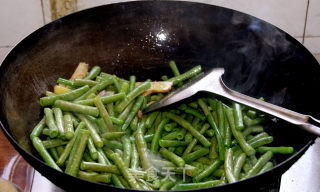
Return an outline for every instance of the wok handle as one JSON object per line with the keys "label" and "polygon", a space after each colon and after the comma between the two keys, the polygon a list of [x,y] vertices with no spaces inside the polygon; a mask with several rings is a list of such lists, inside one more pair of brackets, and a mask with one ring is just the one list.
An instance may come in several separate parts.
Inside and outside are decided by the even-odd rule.
{"label": "wok handle", "polygon": [[220,76],[220,85],[219,90],[218,92],[216,88],[212,88],[216,90],[208,90],[210,87],[206,90],[215,93],[219,92],[218,94],[222,96],[230,99],[234,101],[245,105],[258,110],[279,118],[286,121],[299,126],[303,129],[315,135],[320,136],[320,120],[314,118],[314,117],[307,115],[301,114],[291,110],[272,104],[265,102],[255,98],[250,97],[230,89],[226,86]]}

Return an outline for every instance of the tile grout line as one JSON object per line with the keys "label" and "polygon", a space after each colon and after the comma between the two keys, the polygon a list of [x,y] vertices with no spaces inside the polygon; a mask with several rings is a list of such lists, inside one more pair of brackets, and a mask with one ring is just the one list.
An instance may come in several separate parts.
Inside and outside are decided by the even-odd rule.
{"label": "tile grout line", "polygon": [[13,48],[15,46],[11,45],[3,45],[5,46],[0,46],[0,48]]}
{"label": "tile grout line", "polygon": [[42,12],[43,25],[45,25],[45,21],[44,10],[43,0],[40,0]]}
{"label": "tile grout line", "polygon": [[303,33],[302,44],[304,44],[305,39],[306,35],[305,37],[306,33],[306,29],[307,25],[308,15],[309,8],[310,0],[308,0],[307,3],[306,13],[305,18],[304,28]]}

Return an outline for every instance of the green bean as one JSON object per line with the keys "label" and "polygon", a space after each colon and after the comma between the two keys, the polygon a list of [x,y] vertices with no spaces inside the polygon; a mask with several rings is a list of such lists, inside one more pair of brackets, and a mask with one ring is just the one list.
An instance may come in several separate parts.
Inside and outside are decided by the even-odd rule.
{"label": "green bean", "polygon": [[161,100],[164,96],[162,93],[158,93],[157,95],[153,95],[150,97],[150,101],[157,101]]}
{"label": "green bean", "polygon": [[136,131],[138,126],[138,115],[135,115],[135,116],[132,120],[130,124],[130,127],[132,131]]}
{"label": "green bean", "polygon": [[255,119],[257,115],[257,111],[251,109],[247,111],[246,115],[249,116],[249,117],[254,119],[254,117]]}
{"label": "green bean", "polygon": [[231,145],[232,131],[227,119],[226,120],[226,116],[224,120],[225,124],[225,132],[224,143],[225,147],[229,148]]}
{"label": "green bean", "polygon": [[123,147],[122,143],[116,140],[112,140],[102,139],[105,146],[113,149],[118,149],[122,150],[123,148]]}
{"label": "green bean", "polygon": [[87,149],[86,149],[84,153],[83,152],[83,157],[84,161],[91,162],[95,162],[91,157]]}
{"label": "green bean", "polygon": [[224,159],[224,149],[225,151],[223,140],[219,130],[217,126],[214,121],[213,117],[211,113],[210,112],[207,116],[208,121],[210,124],[210,125],[213,129],[216,136],[217,141],[218,145],[219,155],[219,159],[223,161]]}
{"label": "green bean", "polygon": [[137,150],[136,145],[134,141],[130,141],[133,143],[131,143],[132,147],[131,160],[130,168],[134,169],[135,170],[139,169],[140,165],[139,167],[139,154]]}
{"label": "green bean", "polygon": [[148,80],[137,87],[128,94],[125,99],[118,104],[115,109],[117,111],[115,112],[121,113],[129,104],[129,103],[142,93],[146,90],[150,88],[151,86],[150,82]]}
{"label": "green bean", "polygon": [[258,148],[257,151],[257,152],[262,153],[266,153],[264,152],[270,151],[274,153],[272,154],[292,154],[294,152],[294,148],[292,147],[287,147],[283,146],[277,147],[272,147],[262,146]]}
{"label": "green bean", "polygon": [[211,139],[211,143],[212,143],[210,147],[209,156],[210,159],[215,159],[219,157],[219,155],[216,150],[217,145],[217,141],[216,137],[212,137]]}
{"label": "green bean", "polygon": [[46,127],[42,130],[42,134],[48,136],[50,136],[50,129]]}
{"label": "green bean", "polygon": [[204,121],[206,117],[200,112],[196,109],[191,108],[186,105],[187,104],[182,104],[179,108],[179,109],[184,111],[185,113],[190,114],[196,117],[197,117],[203,121],[203,119]]}
{"label": "green bean", "polygon": [[111,121],[116,125],[122,126],[124,122],[123,120],[112,116],[110,116]]}
{"label": "green bean", "polygon": [[150,115],[148,115],[148,117],[146,121],[146,128],[149,129],[151,128],[155,120],[159,114],[159,112],[157,111],[150,113]]}
{"label": "green bean", "polygon": [[240,173],[245,162],[246,156],[246,154],[245,153],[241,153],[236,160],[234,165],[233,174],[236,180],[238,180],[240,176]]}
{"label": "green bean", "polygon": [[144,138],[147,143],[152,142],[153,139],[155,134],[153,133],[152,133],[145,135]]}
{"label": "green bean", "polygon": [[95,122],[99,128],[100,132],[101,130],[102,135],[108,132],[109,132],[109,130],[105,122],[102,118],[98,118],[98,120],[97,118]]}
{"label": "green bean", "polygon": [[251,134],[252,133],[259,133],[264,131],[263,127],[261,126],[251,126],[246,128],[245,128],[242,133],[244,136],[247,136]]}
{"label": "green bean", "polygon": [[59,166],[63,166],[67,158],[68,158],[71,151],[73,147],[74,143],[76,143],[76,140],[79,140],[79,136],[81,132],[81,130],[85,127],[85,123],[84,122],[80,122],[80,123],[77,128],[75,132],[75,135],[74,136],[69,142],[64,149],[63,153],[60,156],[57,162],[57,163]]}
{"label": "green bean", "polygon": [[270,136],[265,132],[262,132],[253,137],[247,140],[248,143],[251,143],[256,141],[262,138]]}
{"label": "green bean", "polygon": [[142,128],[138,128],[138,129],[135,135],[136,145],[137,151],[138,149],[139,156],[143,170],[148,170],[150,167],[151,166],[149,160],[149,156],[146,142],[144,138],[144,135],[141,129]]}
{"label": "green bean", "polygon": [[141,106],[144,99],[144,96],[139,96],[136,100],[133,106],[124,123],[122,126],[121,130],[123,131],[127,129],[127,128],[130,124],[132,120],[137,113]]}
{"label": "green bean", "polygon": [[65,113],[63,117],[64,128],[65,130],[65,135],[66,139],[70,140],[71,139],[73,138],[74,134],[74,130],[71,114],[69,113]]}
{"label": "green bean", "polygon": [[271,162],[267,162],[260,170],[258,173],[259,174],[263,173],[269,170],[273,167],[273,163]]}
{"label": "green bean", "polygon": [[101,72],[101,68],[98,66],[93,66],[95,67],[91,67],[93,68],[89,71],[84,79],[89,80],[96,78],[99,74]]}
{"label": "green bean", "polygon": [[89,137],[87,146],[89,150],[89,153],[91,157],[93,160],[97,160],[98,156],[98,153],[96,148],[91,137]]}
{"label": "green bean", "polygon": [[241,131],[242,130],[244,129],[243,117],[242,114],[241,105],[237,103],[234,102],[232,103],[233,107],[233,113],[235,125],[236,129]]}
{"label": "green bean", "polygon": [[112,75],[112,78],[111,76],[115,89],[116,87],[117,92],[123,92],[121,90],[121,86],[120,82],[117,77],[116,75]]}
{"label": "green bean", "polygon": [[132,147],[130,139],[128,137],[124,136],[123,138],[122,136],[123,150],[123,160],[126,167],[129,168],[130,164],[131,156]]}
{"label": "green bean", "polygon": [[263,166],[264,165],[272,158],[273,154],[271,151],[268,151],[262,155],[258,160],[254,166],[250,169],[248,173],[246,173],[245,178],[251,177],[252,176],[258,173]]}
{"label": "green bean", "polygon": [[187,130],[185,129],[180,129],[177,134],[177,135],[176,139],[181,140],[183,140],[186,134]]}
{"label": "green bean", "polygon": [[223,106],[221,101],[218,101],[216,106],[217,108],[218,123],[218,127],[220,131],[222,137],[224,137],[225,133],[225,124],[224,122],[225,120]]}
{"label": "green bean", "polygon": [[45,121],[50,130],[50,138],[54,138],[54,137],[58,136],[59,132],[54,120],[53,113],[53,111],[49,108],[44,108],[45,117]]}
{"label": "green bean", "polygon": [[[124,94],[126,93],[121,92],[116,94],[110,95],[109,95],[101,97],[101,100],[103,104],[107,104],[118,101],[124,99],[126,95]],[[94,100],[92,97],[91,99],[87,99],[83,100],[73,101],[73,103],[84,105],[93,106],[94,104]]]}
{"label": "green bean", "polygon": [[85,93],[89,90],[89,86],[84,86],[75,90],[73,90],[69,92],[62,94],[50,96],[40,98],[40,104],[42,107],[49,106],[54,104],[56,100],[61,100],[70,101],[75,99],[79,97]]}
{"label": "green bean", "polygon": [[204,147],[200,145],[196,145],[193,149],[193,152],[203,148]]}
{"label": "green bean", "polygon": [[183,183],[177,184],[170,190],[187,190],[192,189],[207,188],[215,186],[220,185],[222,184],[220,180],[213,180],[209,181],[196,183]]}
{"label": "green bean", "polygon": [[101,116],[107,126],[108,130],[115,131],[115,129],[109,115],[102,102],[100,97],[98,95],[96,98],[95,96],[94,103],[97,108],[98,108],[100,116]]}
{"label": "green bean", "polygon": [[177,137],[179,130],[171,132],[170,133],[162,137],[162,139],[168,140],[172,140],[176,138],[177,138]]}
{"label": "green bean", "polygon": [[167,116],[169,118],[173,120],[179,124],[184,128],[188,130],[194,137],[198,139],[200,143],[206,147],[208,147],[212,144],[197,130],[188,122],[182,118],[172,113],[168,113]]}
{"label": "green bean", "polygon": [[60,84],[66,85],[70,87],[74,87],[75,86],[73,82],[69,80],[62,78],[58,78],[57,83]]}
{"label": "green bean", "polygon": [[[170,61],[169,64],[170,67],[175,77],[179,76],[180,74],[180,73],[177,67],[175,62],[174,61]],[[180,87],[184,84],[181,82],[179,82],[178,85]]]}
{"label": "green bean", "polygon": [[165,125],[164,129],[168,132],[172,131],[174,127],[175,128],[177,125],[177,123],[175,122],[171,122],[173,123],[169,123]]}
{"label": "green bean", "polygon": [[60,139],[61,138],[65,138],[65,131],[63,118],[63,114],[61,109],[59,108],[53,108],[52,110],[54,114],[56,125],[58,129]]}
{"label": "green bean", "polygon": [[[117,166],[113,165],[108,165],[103,163],[89,162],[83,162],[85,161],[81,162],[80,169],[86,171],[91,171],[100,172],[111,173],[119,175],[121,174]],[[112,155],[116,153],[111,154]]]}
{"label": "green bean", "polygon": [[113,83],[112,79],[111,78],[107,78],[109,79],[106,79],[92,87],[86,92],[82,95],[74,100],[76,101],[83,100],[87,99],[87,98],[91,93],[95,93],[95,92],[103,90],[104,88]]}
{"label": "green bean", "polygon": [[142,188],[131,173],[129,171],[126,167],[124,163],[119,155],[120,154],[115,153],[111,155],[113,159],[114,162],[118,168],[121,173],[129,184],[133,189],[142,189]]}
{"label": "green bean", "polygon": [[217,111],[217,100],[216,100],[213,98],[208,98],[207,100],[212,111]]}
{"label": "green bean", "polygon": [[178,155],[180,156],[183,155],[184,149],[185,151],[185,146],[180,146],[176,148],[174,152]]}
{"label": "green bean", "polygon": [[192,141],[193,137],[191,133],[189,132],[185,135],[184,140],[184,141],[189,143],[190,142]]}
{"label": "green bean", "polygon": [[56,147],[59,158],[60,156],[63,152],[65,147],[63,146],[58,146]]}
{"label": "green bean", "polygon": [[169,180],[163,183],[159,189],[159,191],[166,191],[171,189],[175,184],[175,182],[174,182],[169,179]]}
{"label": "green bean", "polygon": [[193,179],[194,182],[199,182],[213,173],[223,164],[223,161],[222,161],[218,159],[215,160],[206,168],[199,174],[195,177]]}
{"label": "green bean", "polygon": [[225,160],[224,164],[225,174],[227,179],[229,183],[232,183],[237,181],[234,175],[233,174],[233,153],[231,148],[227,148],[229,149],[225,150]]}
{"label": "green bean", "polygon": [[152,140],[150,151],[154,154],[158,153],[159,147],[159,141],[162,134],[163,128],[164,130],[165,124],[166,126],[169,120],[168,118],[164,118],[160,123],[155,133],[155,135]]}
{"label": "green bean", "polygon": [[179,82],[183,82],[183,81],[192,77],[196,75],[202,71],[200,70],[202,70],[200,65],[198,66],[197,66],[182,74],[178,76],[176,76],[167,80],[168,81],[174,82],[173,83],[173,85],[175,85],[179,83]]}
{"label": "green bean", "polygon": [[59,156],[55,147],[51,148],[49,148],[49,151],[51,155],[54,159],[56,162],[58,160]]}
{"label": "green bean", "polygon": [[88,141],[89,135],[90,137],[90,132],[86,130],[83,130],[79,136],[79,141],[76,143],[75,143],[71,152],[70,155],[66,168],[65,173],[69,174],[73,176],[76,176],[78,173],[80,165],[83,155],[84,151]]}
{"label": "green bean", "polygon": [[42,132],[42,131],[46,126],[45,118],[44,116],[36,126],[35,126],[30,135],[30,137],[31,141],[34,137],[39,137]]}
{"label": "green bean", "polygon": [[205,131],[205,135],[208,137],[213,137],[215,135],[215,131],[213,129],[209,129]]}
{"label": "green bean", "polygon": [[99,82],[91,80],[85,79],[81,79],[77,78],[75,79],[74,80],[74,86],[83,86],[87,85],[91,87],[97,85]]}
{"label": "green bean", "polygon": [[168,151],[173,152],[175,151],[175,147],[171,146],[172,147],[168,147]]}
{"label": "green bean", "polygon": [[195,101],[193,102],[191,102],[187,105],[195,109],[199,108],[198,107],[198,103]]}
{"label": "green bean", "polygon": [[165,75],[164,75],[160,78],[164,81],[167,81],[169,78]]}
{"label": "green bean", "polygon": [[46,91],[45,94],[47,96],[52,96],[56,95],[56,94],[50,91]]}
{"label": "green bean", "polygon": [[47,164],[53,168],[58,169],[56,170],[62,171],[52,158],[51,156],[44,146],[41,140],[37,137],[33,137],[32,139],[32,143],[35,148],[45,162]]}
{"label": "green bean", "polygon": [[159,145],[162,147],[175,147],[184,146],[188,145],[188,143],[184,141],[172,140],[165,140],[161,139],[160,141],[159,139]]}
{"label": "green bean", "polygon": [[134,91],[136,80],[136,76],[132,75],[129,77],[129,91],[130,93],[133,89]]}
{"label": "green bean", "polygon": [[117,118],[123,121],[125,121],[131,110],[133,106],[134,102],[133,100],[122,112],[123,113],[119,114]]}
{"label": "green bean", "polygon": [[[189,144],[183,153],[182,157],[183,157],[189,154],[197,143],[198,141],[198,139],[197,138],[193,138],[193,139]],[[203,134],[210,126],[210,125],[206,123],[207,124],[204,124],[199,132],[201,133],[199,134]]]}
{"label": "green bean", "polygon": [[69,142],[67,141],[65,141],[61,139],[47,139],[49,140],[42,141],[43,145],[47,148],[51,148],[63,145],[65,145]]}
{"label": "green bean", "polygon": [[88,172],[80,171],[79,170],[78,175],[80,178],[95,182],[104,183],[110,183],[111,181],[111,174],[104,173]]}
{"label": "green bean", "polygon": [[207,105],[203,100],[204,99],[199,98],[197,101],[203,112],[204,112],[205,116],[207,116],[211,113],[210,112]]}
{"label": "green bean", "polygon": [[113,174],[112,173],[111,180],[116,187],[123,188],[123,189],[126,188],[122,183],[120,179],[119,180],[120,177]]}
{"label": "green bean", "polygon": [[83,115],[77,114],[78,117],[85,123],[88,130],[90,131],[92,139],[96,147],[100,148],[103,147],[104,143],[101,138],[97,131],[93,125],[88,119],[87,117]]}
{"label": "green bean", "polygon": [[129,85],[130,87],[129,83],[125,82],[124,81],[121,85],[121,92],[125,92],[123,93],[128,94],[129,92],[129,87],[130,89]]}
{"label": "green bean", "polygon": [[244,138],[244,137],[241,132],[236,129],[235,122],[233,115],[233,113],[231,109],[225,108],[225,112],[233,135],[235,137],[241,148],[248,156],[255,154],[255,152],[254,148],[247,143]]}
{"label": "green bean", "polygon": [[125,135],[125,132],[106,132],[101,135],[101,136],[106,139],[114,139],[119,138]]}
{"label": "green bean", "polygon": [[90,93],[92,94],[88,95],[87,99],[92,99],[96,97],[97,95],[94,93]]}
{"label": "green bean", "polygon": [[56,100],[54,105],[64,111],[73,112],[88,115],[95,116],[93,117],[98,117],[99,113],[99,112],[98,108],[89,106],[82,105],[80,104],[76,104],[71,102],[60,100]]}
{"label": "green bean", "polygon": [[208,154],[209,153],[209,149],[207,148],[202,148],[198,150],[188,154],[187,156],[183,157],[184,161],[187,163],[191,162],[195,160]]}
{"label": "green bean", "polygon": [[179,167],[183,167],[185,166],[185,162],[184,159],[178,156],[172,152],[169,151],[165,148],[161,148],[160,151],[159,151],[162,156],[171,161],[177,166]]}
{"label": "green bean", "polygon": [[248,145],[249,143],[251,147],[256,148],[264,145],[269,144],[273,141],[273,137],[271,136],[267,136],[269,137],[265,137],[261,138],[258,140],[248,143]]}
{"label": "green bean", "polygon": [[259,118],[252,119],[245,115],[243,119],[245,125],[248,126],[253,126],[266,121],[266,118],[262,117],[257,117]]}

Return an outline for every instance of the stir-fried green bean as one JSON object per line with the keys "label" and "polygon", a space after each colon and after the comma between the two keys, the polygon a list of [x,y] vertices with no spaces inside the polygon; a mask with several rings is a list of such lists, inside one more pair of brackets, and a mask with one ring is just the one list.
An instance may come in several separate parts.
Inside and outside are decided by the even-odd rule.
{"label": "stir-fried green bean", "polygon": [[[129,81],[111,74],[101,72],[100,66],[95,66],[86,74],[84,79],[77,78],[70,80],[59,78],[56,82],[67,86],[70,90],[62,94],[54,93],[47,91],[47,96],[40,98],[40,105],[44,107],[42,119],[36,125],[30,135],[31,140],[34,147],[46,164],[60,171],[94,182],[105,183],[121,188],[128,188],[142,190],[184,190],[204,188],[231,183],[268,171],[274,166],[272,158],[274,155],[293,154],[295,150],[290,146],[281,146],[267,145],[273,142],[274,138],[268,134],[261,123],[268,121],[267,116],[248,107],[208,94],[201,97],[191,98],[189,102],[180,103],[178,107],[167,110],[143,113],[144,108],[165,96],[165,92],[176,89],[189,81],[193,80],[203,73],[199,65],[181,74],[173,60],[169,64],[174,77],[163,76],[162,80],[166,82],[147,80],[143,82],[135,82],[139,78],[133,75],[129,76]],[[170,83],[171,88],[165,90],[162,86]]]}

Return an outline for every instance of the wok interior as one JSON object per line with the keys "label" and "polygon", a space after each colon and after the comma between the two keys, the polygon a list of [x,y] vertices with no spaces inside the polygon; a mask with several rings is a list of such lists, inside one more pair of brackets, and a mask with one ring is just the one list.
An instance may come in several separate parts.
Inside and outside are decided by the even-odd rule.
{"label": "wok interior", "polygon": [[[226,72],[223,78],[226,84],[231,88],[257,98],[262,96],[267,101],[294,110],[319,117],[318,113],[320,93],[313,90],[320,84],[320,67],[310,53],[299,43],[284,32],[256,18],[234,11],[218,7],[201,4],[181,2],[134,2],[110,5],[79,12],[55,21],[35,32],[14,48],[1,66],[0,85],[1,120],[5,128],[24,149],[37,156],[36,152],[32,150],[29,139],[29,135],[35,125],[40,119],[43,113],[39,103],[39,97],[44,96],[45,90],[51,90],[58,77],[69,78],[79,62],[83,61],[88,63],[92,66],[99,65],[103,71],[126,78],[130,75],[136,75],[139,81],[149,78],[159,80],[162,75],[172,75],[168,65],[168,60],[175,60],[182,73],[196,65],[201,65],[205,71],[214,67],[224,67]],[[267,124],[268,133],[274,136],[274,145],[284,145],[293,146],[297,152],[314,137],[294,126],[280,121]],[[276,155],[278,162],[287,159]]]}

